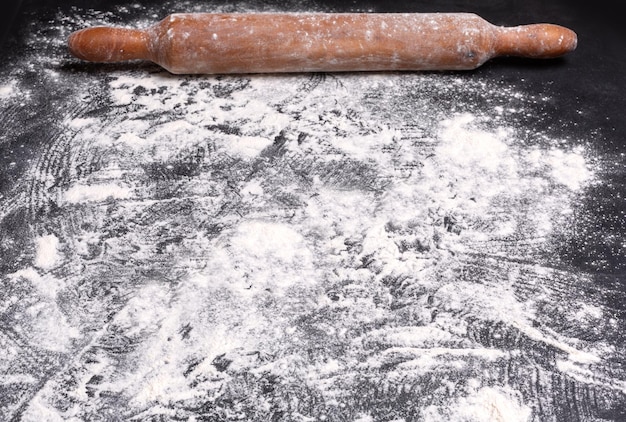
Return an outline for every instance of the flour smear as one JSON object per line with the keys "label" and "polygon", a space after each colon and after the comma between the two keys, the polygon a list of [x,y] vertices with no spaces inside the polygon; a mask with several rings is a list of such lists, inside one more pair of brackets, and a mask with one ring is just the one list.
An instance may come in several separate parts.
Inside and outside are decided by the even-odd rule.
{"label": "flour smear", "polygon": [[[56,103],[44,111],[51,130],[40,138],[36,156],[24,166],[23,182],[0,198],[3,222],[15,215],[27,216],[25,250],[8,249],[21,263],[2,275],[6,290],[1,306],[21,342],[11,343],[0,363],[9,376],[2,386],[24,390],[23,398],[5,401],[4,413],[21,415],[22,420],[135,420],[520,421],[549,420],[572,411],[567,400],[576,400],[580,417],[597,415],[624,397],[626,382],[610,368],[620,346],[609,340],[619,327],[589,275],[572,271],[558,259],[553,240],[568,235],[577,202],[597,176],[584,143],[554,137],[527,119],[549,105],[549,95],[534,96],[500,82],[465,74],[427,73],[204,76],[173,76],[151,65],[64,70],[60,62],[38,60],[35,46],[58,50],[69,30],[113,18],[108,14],[78,12],[60,15],[28,40],[32,52],[2,76],[0,94],[6,110],[35,106],[42,94],[27,86],[25,74],[42,77]],[[140,26],[163,11],[130,6],[119,11]],[[21,119],[11,120],[18,133]]]}

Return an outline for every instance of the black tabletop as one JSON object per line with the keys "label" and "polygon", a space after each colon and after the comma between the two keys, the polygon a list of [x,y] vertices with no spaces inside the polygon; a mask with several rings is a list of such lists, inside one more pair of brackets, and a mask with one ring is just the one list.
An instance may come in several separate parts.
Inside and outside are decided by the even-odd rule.
{"label": "black tabletop", "polygon": [[[626,103],[622,53],[624,39],[615,9],[608,1],[574,5],[565,1],[514,0],[466,1],[265,1],[79,2],[30,0],[4,6],[0,74],[0,281],[0,420],[76,420],[475,421],[498,420],[618,421],[626,419],[626,203]],[[578,33],[578,49],[563,57],[545,60],[498,57],[471,71],[253,75],[170,75],[154,63],[88,64],[70,56],[65,40],[72,31],[94,25],[145,26],[175,12],[195,12],[473,12],[495,25],[510,26],[544,22],[566,26]]]}

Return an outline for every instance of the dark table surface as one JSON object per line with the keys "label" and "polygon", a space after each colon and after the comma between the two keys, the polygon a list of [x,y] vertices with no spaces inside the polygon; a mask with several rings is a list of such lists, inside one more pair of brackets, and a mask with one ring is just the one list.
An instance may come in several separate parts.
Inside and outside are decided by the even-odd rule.
{"label": "dark table surface", "polygon": [[[200,2],[24,1],[4,5],[0,86],[0,334],[0,406],[0,420],[41,420],[42,415],[70,420],[247,420],[447,420],[626,421],[626,82],[619,14],[609,1],[573,5],[565,0],[418,1]],[[168,77],[151,64],[89,66],[69,56],[64,42],[70,31],[101,22],[122,25],[159,19],[170,12],[228,10],[229,11],[436,12],[474,12],[497,26],[547,22],[566,26],[578,33],[578,49],[563,58],[542,61],[514,58],[495,58],[474,71],[372,76],[378,84],[394,86],[393,95],[377,90],[360,95],[367,82],[358,75],[288,75],[272,77]],[[305,127],[297,143],[318,138],[319,157],[335,157],[335,144],[346,140],[342,125],[360,124],[366,135],[386,126],[399,132],[394,142],[415,142],[420,169],[437,153],[428,139],[447,140],[435,127],[456,109],[491,118],[495,101],[521,145],[507,144],[527,164],[534,150],[560,161],[584,158],[591,177],[573,174],[562,180],[546,169],[550,162],[518,172],[543,187],[542,193],[499,196],[475,215],[465,205],[426,222],[383,226],[402,253],[421,256],[428,274],[423,279],[408,270],[392,270],[409,256],[389,258],[365,241],[379,215],[395,221],[387,195],[404,182],[349,151],[323,165],[292,152],[291,168],[277,158],[292,129]],[[157,127],[174,119],[196,123],[205,87],[212,102],[225,101],[221,111],[247,107],[252,97],[288,127],[273,134],[274,121],[254,116],[204,126],[212,144],[172,125],[162,136],[182,146],[168,162],[157,149],[119,156],[92,139],[129,135],[117,127],[142,121]],[[321,230],[335,206],[319,185],[372,200],[378,210],[362,216],[363,229],[343,227],[346,258],[332,262]],[[282,296],[274,285],[238,299],[218,289],[207,295],[187,291],[213,268],[251,279],[264,286],[268,278],[311,277],[313,285]],[[259,222],[280,224],[275,236],[309,244],[313,257],[276,255],[268,249],[291,248],[282,243],[248,247],[238,235]],[[498,239],[488,226],[513,218],[521,228],[524,218],[561,207],[570,210],[544,233],[530,230]],[[221,138],[272,137],[274,144],[257,155],[234,159],[220,145]],[[318,103],[369,109],[370,118],[320,112],[318,120],[306,120],[316,102],[303,99],[302,91],[319,95]],[[474,170],[445,166],[441,155],[440,171],[456,175],[450,184],[482,175]],[[133,187],[108,197],[78,189],[97,185]],[[492,309],[508,301],[528,319],[520,320]],[[413,347],[410,338],[427,328],[442,333]],[[433,107],[432,124],[420,126],[418,106]],[[272,318],[281,340],[250,343],[253,336],[269,336]],[[190,98],[169,112],[165,104],[183,93]],[[354,96],[333,100],[333,82]],[[292,99],[278,105],[270,102],[273,90]],[[203,255],[231,252],[221,265]],[[429,242],[409,241],[425,231],[436,233]],[[256,191],[261,205],[250,205],[241,198]],[[417,207],[436,214],[450,203]],[[497,138],[495,122],[487,119],[483,129]],[[376,360],[380,364],[365,368],[354,362]],[[480,233],[492,236],[483,246],[477,246]],[[304,216],[315,205],[327,213]],[[467,289],[453,295],[456,278]],[[148,140],[152,128],[132,134]],[[140,175],[128,169],[134,161],[144,171]],[[133,95],[134,106],[114,96]],[[190,301],[193,315],[185,314],[184,298]],[[173,368],[145,363],[169,361]],[[331,305],[320,305],[321,290]],[[464,132],[482,137],[478,127]],[[198,193],[201,186],[211,185],[211,192]],[[257,252],[260,262],[246,261]],[[175,349],[172,340],[188,343]],[[428,322],[415,316],[426,311]],[[248,320],[239,317],[255,308]],[[311,270],[301,266],[312,258]]]}

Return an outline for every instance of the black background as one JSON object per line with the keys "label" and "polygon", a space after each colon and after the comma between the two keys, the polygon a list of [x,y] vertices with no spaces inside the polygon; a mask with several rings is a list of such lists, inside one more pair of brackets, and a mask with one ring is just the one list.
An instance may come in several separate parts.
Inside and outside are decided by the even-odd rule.
{"label": "black background", "polygon": [[[623,54],[625,37],[619,21],[621,12],[614,3],[605,0],[581,3],[564,0],[501,0],[475,1],[447,0],[433,1],[379,0],[357,1],[320,0],[318,9],[339,12],[360,11],[383,12],[474,12],[494,24],[507,26],[546,22],[566,26],[578,33],[578,48],[572,53],[560,59],[542,61],[513,58],[495,58],[471,73],[474,78],[486,80],[497,80],[535,95],[547,94],[551,103],[545,110],[546,115],[528,117],[530,125],[544,124],[546,133],[569,139],[573,143],[580,142],[592,149],[600,165],[598,175],[600,182],[589,187],[577,210],[583,218],[571,237],[564,239],[559,258],[572,266],[593,275],[597,284],[618,285],[621,292],[626,291],[626,162],[626,79]],[[41,0],[4,2],[1,26],[2,43],[0,47],[4,64],[18,57],[27,46],[25,41],[32,27],[27,24],[39,20],[44,22],[60,10],[68,10],[72,7],[114,12],[117,5],[131,3],[100,0],[78,2]],[[8,173],[0,162],[0,195]],[[623,313],[626,303],[609,303],[613,308]],[[607,415],[618,420],[625,415],[624,410],[616,409],[614,415]],[[66,52],[67,67],[76,63]],[[159,4],[142,0],[141,4]],[[619,302],[608,297],[607,302]]]}

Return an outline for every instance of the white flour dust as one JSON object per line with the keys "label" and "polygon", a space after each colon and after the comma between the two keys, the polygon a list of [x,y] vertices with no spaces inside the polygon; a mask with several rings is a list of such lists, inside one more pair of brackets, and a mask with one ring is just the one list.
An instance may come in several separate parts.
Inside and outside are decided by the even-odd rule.
{"label": "white flour dust", "polygon": [[[23,335],[21,348],[54,352],[57,360],[40,360],[50,373],[37,387],[38,371],[12,373],[32,394],[19,403],[4,406],[8,413],[22,407],[23,420],[85,420],[105,414],[113,420],[380,420],[523,421],[550,418],[560,409],[561,385],[571,385],[579,402],[626,390],[624,382],[612,378],[608,363],[616,350],[604,337],[595,342],[570,327],[574,324],[613,331],[605,303],[589,293],[594,288],[588,276],[567,271],[555,253],[553,239],[569,229],[576,201],[596,176],[585,147],[554,138],[527,123],[528,116],[541,110],[549,98],[525,94],[500,82],[454,74],[341,74],[174,77],[152,65],[87,71],[51,69],[29,58],[22,68],[42,76],[59,101],[47,111],[54,127],[24,171],[24,182],[6,195],[2,219],[20,211],[30,218],[31,246],[21,253],[21,264],[5,276],[7,289],[16,292],[2,297],[2,307]],[[23,70],[15,69],[0,82],[0,95],[9,110],[37,95],[24,96]],[[19,360],[20,350],[2,359],[3,368]],[[62,24],[86,24],[66,16]]]}

